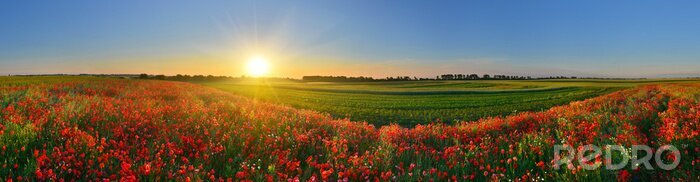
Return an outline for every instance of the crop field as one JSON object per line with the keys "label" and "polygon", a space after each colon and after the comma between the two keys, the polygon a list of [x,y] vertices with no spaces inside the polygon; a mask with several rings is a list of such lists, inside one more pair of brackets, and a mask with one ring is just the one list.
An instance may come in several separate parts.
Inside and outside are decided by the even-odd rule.
{"label": "crop field", "polygon": [[680,82],[695,82],[695,80],[575,80],[514,81],[494,80],[472,81],[419,81],[340,83],[308,82],[300,82],[273,80],[236,80],[217,82],[205,82],[201,84],[236,94],[272,102],[285,104],[296,107],[328,113],[337,118],[348,118],[352,120],[365,121],[377,125],[385,125],[396,123],[407,127],[434,122],[453,123],[460,121],[471,121],[490,116],[503,116],[521,111],[542,111],[551,107],[601,95],[622,89],[644,84]]}
{"label": "crop field", "polygon": [[[533,112],[520,112],[501,117],[490,117],[467,122],[421,124],[408,128],[395,124],[376,126],[366,122],[334,118],[324,113],[296,108],[236,95],[229,92],[196,84],[180,82],[77,77],[0,77],[0,177],[5,181],[64,180],[68,181],[86,179],[121,181],[192,181],[468,181],[502,180],[525,181],[560,180],[585,181],[641,180],[700,181],[700,83],[660,83],[626,88],[596,97]],[[632,169],[631,165],[618,170],[584,170],[578,161],[559,168],[551,149],[555,143],[577,148],[589,144],[604,146],[611,144],[621,145],[626,149],[610,157],[598,155],[586,162],[617,161],[632,154],[628,149],[634,145],[646,144],[654,150],[666,144],[677,146],[680,153],[663,153],[658,160],[665,162],[680,158],[679,166],[671,170]],[[549,90],[545,93],[576,93],[582,90]]]}

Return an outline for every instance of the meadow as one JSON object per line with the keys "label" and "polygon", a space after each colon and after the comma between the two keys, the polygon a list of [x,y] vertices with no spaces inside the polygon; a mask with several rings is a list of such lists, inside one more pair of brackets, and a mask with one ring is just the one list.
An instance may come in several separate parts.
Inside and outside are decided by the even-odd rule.
{"label": "meadow", "polygon": [[[434,123],[407,128],[395,124],[379,127],[365,122],[334,118],[327,114],[256,100],[195,84],[180,82],[72,77],[57,77],[9,78],[0,78],[0,175],[5,181],[66,180],[93,179],[97,180],[146,181],[167,180],[190,181],[421,181],[510,180],[514,181],[553,180],[588,181],[677,180],[700,181],[700,135],[700,84],[683,83],[642,85],[536,112],[521,112],[503,117],[490,117],[471,122],[459,122],[452,125]],[[579,163],[556,169],[551,148],[555,144],[563,144],[577,148],[586,144],[619,144],[627,149],[636,144],[649,145],[654,149],[666,144],[674,144],[680,151],[679,156],[665,152],[660,159],[667,162],[680,157],[679,166],[672,170],[632,169],[630,165],[620,170],[584,170]],[[607,159],[599,155],[589,162],[614,161],[632,154],[626,150]]]}
{"label": "meadow", "polygon": [[473,121],[485,117],[504,116],[522,111],[542,111],[552,107],[609,93],[622,89],[645,84],[683,82],[696,82],[696,80],[536,80],[516,80],[440,81],[406,81],[372,82],[309,82],[282,80],[244,79],[197,83],[216,88],[232,93],[258,99],[331,114],[334,118],[348,118],[352,120],[365,121],[378,126],[396,123],[407,127],[435,122],[451,124],[460,121]]}

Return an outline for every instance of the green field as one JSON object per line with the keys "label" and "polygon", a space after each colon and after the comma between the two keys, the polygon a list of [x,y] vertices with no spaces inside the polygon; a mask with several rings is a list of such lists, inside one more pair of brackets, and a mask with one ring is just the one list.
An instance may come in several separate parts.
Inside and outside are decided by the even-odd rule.
{"label": "green field", "polygon": [[470,121],[489,116],[501,116],[520,111],[538,111],[575,101],[593,97],[642,84],[677,82],[694,82],[698,80],[547,80],[505,81],[491,80],[469,81],[409,81],[342,83],[290,81],[276,80],[251,79],[199,83],[229,92],[254,98],[327,113],[339,118],[349,118],[354,121],[365,121],[377,125],[383,125],[395,123],[405,126],[435,122],[453,123],[457,121]]}
{"label": "green field", "polygon": [[[334,83],[330,82],[309,82],[275,79],[232,79],[226,81],[206,82],[197,83],[236,94],[267,101],[328,113],[337,118],[349,118],[354,121],[365,121],[377,125],[384,125],[395,123],[405,126],[435,122],[453,123],[457,121],[471,121],[490,116],[501,116],[521,111],[540,111],[554,106],[566,104],[572,101],[590,98],[622,89],[644,84],[700,82],[700,80],[687,79],[611,80],[495,80],[461,81],[411,81]],[[8,84],[22,85],[51,82],[58,80],[80,80],[89,79],[102,80],[111,78],[83,77],[47,77],[40,79],[29,77],[0,77],[0,80]]]}

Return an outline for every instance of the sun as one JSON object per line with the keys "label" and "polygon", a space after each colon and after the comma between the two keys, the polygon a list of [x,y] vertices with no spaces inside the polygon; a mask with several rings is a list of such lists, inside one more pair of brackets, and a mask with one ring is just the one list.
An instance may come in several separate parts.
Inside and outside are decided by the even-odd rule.
{"label": "sun", "polygon": [[247,71],[250,75],[251,76],[255,77],[259,77],[267,75],[269,72],[269,64],[266,58],[261,56],[253,56],[248,60],[247,67]]}

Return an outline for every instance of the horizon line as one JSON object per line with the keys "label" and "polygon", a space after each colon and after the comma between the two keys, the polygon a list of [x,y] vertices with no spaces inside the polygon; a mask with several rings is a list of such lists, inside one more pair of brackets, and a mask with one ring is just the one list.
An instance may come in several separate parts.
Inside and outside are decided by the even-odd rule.
{"label": "horizon line", "polygon": [[[142,74],[146,74],[150,76],[156,76],[161,75],[169,77],[174,77],[179,75],[191,77],[198,76],[202,76],[206,77],[211,76],[216,77],[239,78],[248,78],[271,79],[290,79],[301,80],[307,76],[341,77],[356,78],[362,77],[366,78],[370,78],[378,80],[383,80],[389,78],[394,78],[407,77],[428,80],[448,80],[446,79],[436,79],[438,76],[451,74],[454,75],[458,74],[469,75],[471,74],[455,73],[447,73],[435,75],[437,77],[422,77],[406,75],[400,76],[377,77],[358,75],[360,76],[340,75],[305,75],[298,78],[296,77],[272,76],[267,76],[255,77],[243,74],[239,76],[225,75],[201,74],[161,74],[139,73],[40,73],[38,74],[0,74],[0,77],[25,76],[132,76],[136,77]],[[572,76],[560,75],[538,76],[515,75],[501,74],[476,74],[480,76],[487,75],[493,76],[496,75],[525,77],[529,77],[532,79],[624,79],[628,80],[633,79],[700,79],[700,75],[688,76],[675,76],[667,77],[669,76],[649,77],[615,77],[593,76]],[[480,78],[478,79],[459,79],[462,80],[499,80],[494,78],[488,79],[484,79]],[[518,80],[516,79],[503,79],[506,80]]]}

